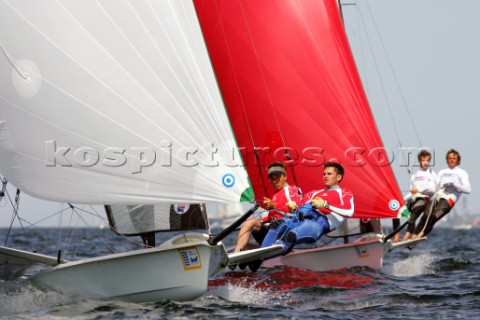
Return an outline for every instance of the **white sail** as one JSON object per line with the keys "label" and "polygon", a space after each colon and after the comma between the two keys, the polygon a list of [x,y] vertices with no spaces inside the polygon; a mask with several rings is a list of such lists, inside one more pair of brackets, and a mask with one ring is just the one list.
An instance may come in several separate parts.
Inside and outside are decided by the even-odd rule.
{"label": "white sail", "polygon": [[193,5],[191,0],[130,1],[107,0],[57,1],[52,0],[34,1],[0,1],[0,129],[0,173],[20,189],[36,197],[58,201],[81,203],[116,204],[234,202],[246,195],[252,195],[249,183],[215,79]]}

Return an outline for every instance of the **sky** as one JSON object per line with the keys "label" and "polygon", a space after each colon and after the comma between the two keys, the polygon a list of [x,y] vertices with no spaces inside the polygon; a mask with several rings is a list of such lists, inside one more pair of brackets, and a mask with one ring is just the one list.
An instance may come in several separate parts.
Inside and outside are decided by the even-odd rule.
{"label": "sky", "polygon": [[[434,151],[434,163],[432,167],[436,172],[446,167],[445,154],[451,148],[458,150],[462,158],[461,167],[468,172],[472,190],[471,195],[464,195],[456,207],[459,212],[480,213],[480,204],[476,201],[480,193],[480,167],[476,164],[480,157],[479,144],[480,136],[480,43],[480,21],[477,16],[480,11],[480,0],[343,0],[343,12],[346,30],[370,104],[385,146],[395,154],[392,165],[400,187],[405,193],[408,189],[409,175],[401,148],[411,148],[415,154],[419,148],[427,147]],[[39,222],[37,226],[57,226],[58,218],[41,221],[45,216],[64,210],[65,205],[34,199],[21,193],[20,214],[26,221]],[[9,226],[13,209],[3,199],[0,203],[0,227]],[[88,215],[84,217],[91,226],[103,224],[103,220]],[[85,210],[102,210],[99,206],[92,208],[85,206]],[[13,200],[15,190],[9,189],[10,196]],[[63,219],[70,219],[67,214]],[[81,220],[75,215],[75,220]]]}
{"label": "sky", "polygon": [[[452,147],[461,153],[461,167],[468,172],[472,193],[461,198],[455,209],[460,213],[467,212],[480,214],[480,207],[476,200],[479,194],[480,168],[477,163],[480,158],[479,146],[480,128],[478,121],[480,116],[480,22],[477,17],[480,7],[480,1],[472,0],[343,0],[343,13],[347,33],[374,116],[385,146],[396,154],[392,166],[401,190],[407,193],[410,176],[406,167],[405,152],[398,152],[402,148],[410,148],[416,157],[418,148],[427,147],[434,151],[433,170],[437,172],[446,167],[445,155]],[[410,167],[413,173],[419,167]]]}

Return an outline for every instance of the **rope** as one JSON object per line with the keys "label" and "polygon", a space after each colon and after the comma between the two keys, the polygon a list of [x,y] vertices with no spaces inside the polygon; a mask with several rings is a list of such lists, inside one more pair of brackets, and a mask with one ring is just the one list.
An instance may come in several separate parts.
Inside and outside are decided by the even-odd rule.
{"label": "rope", "polygon": [[[375,19],[369,4],[367,0],[366,5],[373,24],[375,32],[378,38],[386,59],[390,70],[393,76],[396,87],[401,97],[403,106],[406,111],[419,145],[423,146],[418,130],[411,113],[402,90],[400,86],[399,81],[390,58],[388,54]],[[368,45],[372,54],[375,67],[386,103],[389,115],[391,119],[395,133],[397,137],[399,150],[401,151],[402,145],[398,129],[394,119],[392,110],[385,87],[384,83],[381,76],[370,38],[368,34],[363,16],[362,10],[360,5],[360,1],[358,1],[358,11],[362,26],[366,35]],[[410,164],[406,168],[409,177],[411,175]],[[405,154],[401,153],[404,161],[407,160]]]}
{"label": "rope", "polygon": [[[32,252],[35,252],[33,248],[32,243],[29,238],[27,232],[26,234],[26,229],[23,224],[23,219],[21,219],[18,213],[19,207],[20,193],[20,189],[17,189],[16,192],[15,201],[15,205],[12,201],[8,192],[8,190],[4,190],[7,191],[7,195],[10,203],[11,203],[13,210],[13,215],[11,220],[10,223],[5,240],[5,247],[7,244],[8,240],[15,218],[17,218],[20,225],[23,233]],[[5,182],[6,184],[6,180],[4,180]]]}
{"label": "rope", "polygon": [[[433,214],[434,207],[437,205],[437,200],[434,195],[434,197],[432,201],[430,209],[428,213],[428,215],[425,211],[423,214],[427,214],[426,218],[425,223],[420,233],[422,233],[423,234],[427,226],[430,222],[434,215]],[[423,236],[425,236],[424,234]]]}
{"label": "rope", "polygon": [[374,24],[377,35],[380,40],[380,43],[387,59],[387,61],[395,81],[395,83],[402,99],[402,101],[411,123],[414,129],[415,134],[419,143],[421,147],[424,144],[422,143],[419,135],[409,108],[402,90],[401,89],[400,85],[392,64],[380,34],[379,29],[377,26],[376,21],[371,11],[370,5],[369,4],[367,0],[366,2],[367,8]]}
{"label": "rope", "polygon": [[20,71],[12,60],[10,56],[8,55],[6,51],[3,47],[4,46],[0,45],[0,48],[4,54],[6,58],[11,65],[21,77],[25,80],[27,80],[27,76],[25,75]]}

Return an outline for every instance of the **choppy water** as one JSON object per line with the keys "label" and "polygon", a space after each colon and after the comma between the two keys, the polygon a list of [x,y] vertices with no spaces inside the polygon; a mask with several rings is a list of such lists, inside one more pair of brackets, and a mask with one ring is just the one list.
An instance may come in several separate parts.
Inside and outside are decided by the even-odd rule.
{"label": "choppy water", "polygon": [[[52,292],[44,292],[32,287],[26,287],[16,282],[0,282],[0,318],[5,319],[183,319],[248,319],[252,318],[275,319],[281,318],[296,319],[308,319],[312,318],[331,319],[451,319],[478,318],[480,313],[480,227],[469,230],[437,229],[432,234],[427,243],[417,246],[414,250],[402,249],[392,252],[386,259],[381,273],[366,269],[355,269],[324,273],[308,272],[290,268],[261,269],[255,274],[244,272],[228,272],[210,281],[209,290],[205,295],[194,301],[181,303],[168,301],[141,304],[110,301],[70,301],[65,297]],[[108,230],[78,229],[75,236],[83,240],[77,244],[72,240],[73,250],[68,253],[79,257],[106,253],[105,242],[120,251],[136,246],[132,243],[111,235]],[[51,229],[38,229],[28,234],[35,248],[45,253],[53,254],[59,230]],[[29,249],[19,229],[9,236],[8,244]],[[0,239],[4,243],[7,230],[1,230]],[[98,241],[92,245],[83,246],[93,239]],[[103,240],[97,240],[98,232],[103,236]]]}

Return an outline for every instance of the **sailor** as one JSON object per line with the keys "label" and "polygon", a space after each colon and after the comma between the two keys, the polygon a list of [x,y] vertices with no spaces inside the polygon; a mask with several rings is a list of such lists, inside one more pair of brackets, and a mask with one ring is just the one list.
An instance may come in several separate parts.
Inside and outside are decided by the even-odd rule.
{"label": "sailor", "polygon": [[471,188],[467,172],[459,167],[461,159],[459,152],[453,149],[452,149],[447,152],[446,159],[448,167],[449,168],[441,170],[438,174],[436,179],[437,191],[436,191],[432,201],[426,207],[425,212],[415,230],[414,239],[422,237],[428,234],[432,231],[434,224],[440,220],[444,216],[448,214],[463,193],[471,193]]}
{"label": "sailor", "polygon": [[320,190],[312,191],[304,195],[303,204],[297,211],[297,215],[291,218],[278,219],[272,222],[269,230],[262,244],[262,247],[270,246],[275,243],[284,245],[283,255],[287,254],[292,249],[294,245],[302,243],[312,243],[317,241],[324,234],[335,229],[344,221],[345,217],[351,217],[354,212],[354,201],[352,193],[346,188],[340,187],[340,183],[344,176],[344,170],[342,166],[335,162],[328,162],[324,163],[323,180],[326,188]]}
{"label": "sailor", "polygon": [[253,218],[248,220],[243,223],[238,235],[236,247],[234,252],[237,253],[243,250],[248,244],[251,232],[256,241],[261,244],[268,231],[268,226],[271,220],[277,218],[282,218],[291,213],[291,212],[301,200],[301,191],[297,186],[288,184],[285,164],[282,162],[273,162],[268,165],[267,170],[268,177],[275,191],[275,192],[271,198],[264,197],[263,202],[263,208],[269,211],[266,216]]}
{"label": "sailor", "polygon": [[411,212],[407,222],[407,230],[403,238],[404,241],[409,239],[412,235],[414,233],[416,220],[423,212],[435,193],[436,189],[436,174],[430,167],[431,153],[426,150],[421,150],[418,155],[418,160],[421,168],[411,176],[410,183],[410,191],[405,198],[405,200],[411,200],[410,210]]}

